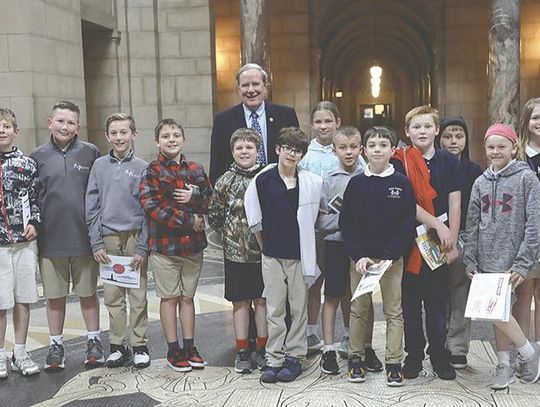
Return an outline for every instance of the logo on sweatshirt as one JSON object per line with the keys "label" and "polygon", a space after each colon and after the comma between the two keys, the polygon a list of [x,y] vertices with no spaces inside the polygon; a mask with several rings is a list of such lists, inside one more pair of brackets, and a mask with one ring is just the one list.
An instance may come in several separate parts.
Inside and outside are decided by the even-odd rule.
{"label": "logo on sweatshirt", "polygon": [[73,168],[79,171],[88,170],[90,170],[90,167],[84,166],[77,163],[74,163],[73,166]]}
{"label": "logo on sweatshirt", "polygon": [[503,193],[503,200],[496,200],[498,199],[492,200],[490,198],[490,194],[487,194],[481,197],[482,207],[482,213],[488,213],[492,206],[496,207],[498,205],[502,206],[501,213],[506,213],[512,211],[512,207],[511,202],[514,196],[506,193]]}
{"label": "logo on sweatshirt", "polygon": [[128,177],[140,178],[140,176],[134,173],[130,170],[126,169],[124,172],[124,174]]}
{"label": "logo on sweatshirt", "polygon": [[388,198],[395,199],[400,199],[402,196],[402,188],[400,187],[389,187],[388,190],[389,194],[387,196]]}

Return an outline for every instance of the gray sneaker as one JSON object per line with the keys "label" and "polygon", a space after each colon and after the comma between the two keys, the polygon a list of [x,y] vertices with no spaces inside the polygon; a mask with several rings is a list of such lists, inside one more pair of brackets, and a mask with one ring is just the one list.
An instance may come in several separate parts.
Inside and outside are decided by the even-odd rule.
{"label": "gray sneaker", "polygon": [[252,364],[250,356],[249,350],[245,349],[241,349],[237,354],[235,362],[235,370],[237,373],[244,374],[248,374],[252,372]]}
{"label": "gray sneaker", "polygon": [[26,351],[27,350],[23,350],[13,354],[11,364],[11,369],[14,371],[19,371],[23,376],[30,375],[34,375],[40,373],[39,365],[33,361],[30,356]]}
{"label": "gray sneaker", "polygon": [[503,364],[498,364],[496,368],[495,376],[490,387],[495,390],[506,389],[509,385],[515,381],[514,369],[507,365]]}
{"label": "gray sneaker", "polygon": [[517,378],[521,378],[523,374],[523,370],[524,366],[527,362],[523,359],[519,353],[518,352],[514,365],[515,375]]}
{"label": "gray sneaker", "polygon": [[65,363],[64,348],[62,344],[59,344],[55,341],[52,342],[54,343],[49,346],[48,352],[44,366],[44,370],[55,369],[62,369],[65,367]]}
{"label": "gray sneaker", "polygon": [[341,356],[344,358],[348,358],[349,346],[349,337],[347,336],[343,336],[342,340],[337,350],[340,356]]}
{"label": "gray sneaker", "polygon": [[87,342],[87,347],[86,358],[84,362],[85,366],[93,366],[102,365],[106,362],[105,356],[102,345],[100,340],[96,338],[97,339],[89,339]]}
{"label": "gray sneaker", "polygon": [[3,379],[8,377],[8,371],[7,356],[0,356],[0,379]]}
{"label": "gray sneaker", "polygon": [[266,354],[264,347],[262,350],[258,351],[254,351],[251,353],[251,357],[252,369],[257,369],[262,372],[264,369],[265,371],[266,363],[265,353]]}
{"label": "gray sneaker", "polygon": [[540,364],[540,345],[535,342],[531,343],[534,349],[534,353],[531,359],[522,364],[522,371],[521,382],[530,384],[534,383],[539,379],[540,375],[539,362]]}
{"label": "gray sneaker", "polygon": [[306,341],[307,339],[307,351],[308,353],[312,353],[317,351],[323,348],[324,344],[322,340],[315,334],[310,334],[312,335],[307,336]]}

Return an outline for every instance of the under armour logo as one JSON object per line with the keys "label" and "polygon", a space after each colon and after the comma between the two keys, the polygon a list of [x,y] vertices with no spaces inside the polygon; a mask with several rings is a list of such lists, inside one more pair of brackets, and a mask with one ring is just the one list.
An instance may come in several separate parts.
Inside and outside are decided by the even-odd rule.
{"label": "under armour logo", "polygon": [[487,213],[490,209],[493,204],[495,206],[500,205],[502,206],[501,213],[506,213],[512,210],[511,200],[512,202],[513,196],[503,192],[503,200],[491,200],[489,194],[487,194],[481,197],[481,201],[483,205],[482,210],[483,213]]}

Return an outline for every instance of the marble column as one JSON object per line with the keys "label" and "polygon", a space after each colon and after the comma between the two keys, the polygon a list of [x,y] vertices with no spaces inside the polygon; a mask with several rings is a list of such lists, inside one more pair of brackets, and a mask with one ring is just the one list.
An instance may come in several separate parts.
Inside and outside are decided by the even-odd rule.
{"label": "marble column", "polygon": [[491,0],[491,25],[489,35],[488,80],[488,112],[489,124],[496,122],[501,122],[516,126],[518,121],[519,90],[520,84],[520,0]]}
{"label": "marble column", "polygon": [[240,0],[241,30],[241,50],[242,64],[251,63],[256,63],[262,66],[267,72],[271,73],[270,60],[270,55],[271,51],[270,42],[270,6],[268,0]]}

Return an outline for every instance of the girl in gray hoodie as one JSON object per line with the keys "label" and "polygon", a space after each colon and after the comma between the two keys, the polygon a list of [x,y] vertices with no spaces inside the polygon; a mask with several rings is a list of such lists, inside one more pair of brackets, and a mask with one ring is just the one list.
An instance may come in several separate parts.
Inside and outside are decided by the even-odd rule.
{"label": "girl in gray hoodie", "polygon": [[[540,240],[537,226],[540,222],[540,187],[535,175],[524,162],[515,160],[518,150],[517,135],[511,127],[501,124],[494,124],[488,128],[485,137],[485,151],[491,166],[473,184],[466,225],[464,260],[467,274],[471,279],[476,272],[495,273],[507,272],[511,274],[510,281],[515,287],[523,282],[536,258],[540,244]],[[521,381],[525,383],[533,383],[539,379],[540,344],[529,342],[514,317],[510,316],[509,322],[494,321],[495,338],[499,362],[496,368],[496,373],[491,385],[492,389],[503,389],[513,382],[515,371],[510,365],[509,346],[513,342],[518,350],[518,365],[521,372]]]}

